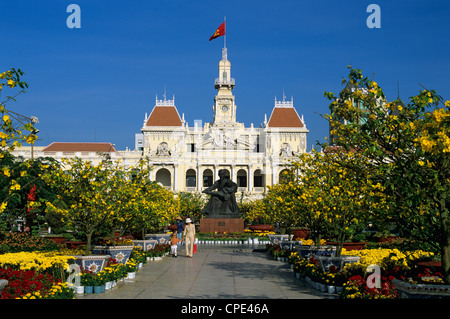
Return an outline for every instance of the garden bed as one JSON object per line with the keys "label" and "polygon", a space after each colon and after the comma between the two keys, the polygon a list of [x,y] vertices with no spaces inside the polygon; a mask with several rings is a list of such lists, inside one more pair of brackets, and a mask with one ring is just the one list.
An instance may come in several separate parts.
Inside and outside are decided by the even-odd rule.
{"label": "garden bed", "polygon": [[[100,255],[105,261],[104,268],[89,272],[89,264],[79,268],[74,267],[75,261],[74,255],[80,254],[80,250],[69,249],[59,245],[48,239],[27,234],[8,234],[0,241],[0,245],[6,253],[0,254],[0,279],[7,282],[0,295],[0,299],[73,299],[76,293],[89,293],[90,289],[83,290],[85,285],[96,286],[95,292],[101,292],[111,288],[114,282],[131,278],[129,274],[138,272],[144,264],[157,258],[161,258],[167,255],[170,250],[170,245],[166,244],[156,245],[152,248],[145,251],[135,246],[127,263],[119,263],[106,255]],[[72,274],[67,271],[69,264],[76,271]],[[79,256],[89,258],[93,256]],[[18,250],[19,245],[23,251]]]}
{"label": "garden bed", "polygon": [[[443,285],[442,275],[437,272],[419,272],[415,264],[420,264],[420,260],[430,258],[434,254],[423,250],[409,251],[401,251],[397,249],[368,249],[348,251],[344,249],[342,260],[347,256],[355,256],[351,263],[345,264],[340,263],[330,264],[326,267],[321,267],[320,263],[324,257],[312,256],[305,258],[299,253],[291,250],[288,260],[297,278],[305,280],[311,286],[325,292],[333,292],[338,293],[339,297],[345,299],[386,299],[409,298],[447,298],[449,286]],[[367,272],[369,265],[379,266],[379,283],[371,271]],[[268,252],[272,255],[281,249],[276,246],[268,245]],[[432,285],[431,280],[435,281]]]}

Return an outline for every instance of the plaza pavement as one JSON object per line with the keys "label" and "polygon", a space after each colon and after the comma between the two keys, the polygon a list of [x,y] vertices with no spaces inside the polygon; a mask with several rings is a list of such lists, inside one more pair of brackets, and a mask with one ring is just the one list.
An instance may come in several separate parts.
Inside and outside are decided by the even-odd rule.
{"label": "plaza pavement", "polygon": [[76,299],[86,300],[115,299],[270,299],[335,299],[336,295],[320,292],[307,286],[304,282],[296,279],[288,263],[273,260],[265,250],[263,245],[256,246],[244,245],[225,246],[224,245],[198,245],[198,252],[191,258],[185,258],[185,247],[179,247],[179,255],[176,259],[168,255],[160,261],[148,262],[136,275],[135,279],[126,279],[116,287],[99,294],[89,294],[77,295]]}

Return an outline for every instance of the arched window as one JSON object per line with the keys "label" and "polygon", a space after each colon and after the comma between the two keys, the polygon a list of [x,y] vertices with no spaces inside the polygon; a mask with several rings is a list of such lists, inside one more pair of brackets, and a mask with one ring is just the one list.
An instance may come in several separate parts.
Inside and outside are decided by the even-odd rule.
{"label": "arched window", "polygon": [[263,187],[264,185],[264,177],[260,169],[258,169],[254,171],[254,187]]}
{"label": "arched window", "polygon": [[205,169],[203,173],[203,187],[209,187],[213,185],[213,174],[212,170],[208,169]]}
{"label": "arched window", "polygon": [[247,172],[243,169],[239,169],[237,173],[237,183],[238,187],[247,187]]}
{"label": "arched window", "polygon": [[188,169],[186,172],[186,187],[196,187],[196,174],[195,170],[192,169]]}
{"label": "arched window", "polygon": [[160,168],[156,173],[156,181],[162,184],[164,187],[169,188],[171,187],[171,174],[169,170],[165,168]]}

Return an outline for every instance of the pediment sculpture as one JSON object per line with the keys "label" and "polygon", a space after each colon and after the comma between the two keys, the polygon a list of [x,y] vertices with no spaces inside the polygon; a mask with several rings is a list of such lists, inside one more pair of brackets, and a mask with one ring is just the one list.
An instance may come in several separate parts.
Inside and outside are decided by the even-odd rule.
{"label": "pediment sculpture", "polygon": [[157,156],[170,156],[171,154],[170,150],[169,149],[168,144],[165,142],[163,142],[158,145],[156,153]]}
{"label": "pediment sculpture", "polygon": [[281,147],[280,154],[280,156],[292,156],[293,154],[292,148],[289,143],[283,143]]}

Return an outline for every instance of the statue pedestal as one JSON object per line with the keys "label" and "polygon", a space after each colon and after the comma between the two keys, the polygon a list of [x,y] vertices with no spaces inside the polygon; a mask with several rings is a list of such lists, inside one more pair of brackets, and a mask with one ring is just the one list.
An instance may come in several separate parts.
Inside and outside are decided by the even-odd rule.
{"label": "statue pedestal", "polygon": [[204,218],[200,220],[200,232],[204,233],[221,232],[233,232],[244,233],[244,219],[240,218]]}

